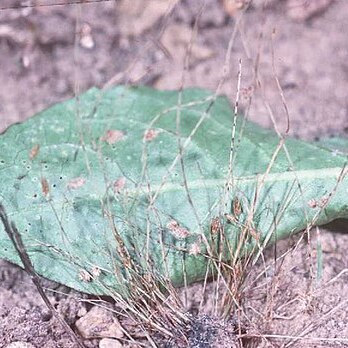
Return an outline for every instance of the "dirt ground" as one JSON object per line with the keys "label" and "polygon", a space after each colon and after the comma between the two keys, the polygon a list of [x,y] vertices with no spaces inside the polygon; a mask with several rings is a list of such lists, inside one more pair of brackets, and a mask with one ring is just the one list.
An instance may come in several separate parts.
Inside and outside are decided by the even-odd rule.
{"label": "dirt ground", "polygon": [[[93,86],[106,87],[117,84],[146,84],[161,89],[176,89],[182,86],[197,86],[215,90],[224,77],[221,91],[234,103],[237,87],[237,77],[241,65],[241,90],[240,111],[244,111],[250,119],[266,127],[272,127],[270,109],[282,131],[286,126],[286,113],[276,77],[282,89],[290,117],[290,135],[311,140],[324,136],[348,134],[348,106],[347,101],[348,79],[348,3],[344,0],[288,0],[252,1],[248,7],[245,0],[170,1],[162,0],[102,1],[78,5],[56,0],[33,0],[25,3],[15,0],[1,0],[0,8],[0,132],[14,122],[21,121],[52,104],[71,97]],[[252,269],[243,289],[244,309],[243,328],[255,338],[243,342],[246,347],[348,347],[348,253],[348,222],[339,221],[311,232],[311,238],[296,236],[292,241],[283,241],[268,250],[263,264],[259,263]],[[16,341],[31,343],[34,347],[74,347],[66,333],[48,312],[29,278],[16,266],[0,261],[0,348]],[[212,299],[207,292],[197,325],[191,330],[190,347],[234,347],[238,345],[233,333],[235,324],[214,319]],[[75,330],[77,318],[83,317],[92,306],[85,295],[73,292],[60,285],[44,281],[51,300]],[[202,292],[202,284],[195,284],[188,291],[187,309],[196,314]],[[124,336],[118,340],[119,346],[130,347],[144,342],[130,322],[119,320],[136,341],[132,342]],[[323,252],[323,274],[318,280],[317,247]],[[86,347],[104,347],[98,339],[84,339]],[[190,48],[189,64],[184,68],[188,44]],[[190,40],[197,20],[197,36]],[[115,339],[109,347],[118,347]],[[171,346],[160,341],[159,346]]]}

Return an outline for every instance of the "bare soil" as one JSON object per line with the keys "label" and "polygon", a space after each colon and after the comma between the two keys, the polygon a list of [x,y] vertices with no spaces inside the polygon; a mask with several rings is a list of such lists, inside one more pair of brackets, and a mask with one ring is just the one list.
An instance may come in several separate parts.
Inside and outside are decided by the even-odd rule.
{"label": "bare soil", "polygon": [[[117,84],[145,84],[163,89],[197,86],[215,90],[223,75],[226,79],[221,90],[234,104],[240,60],[242,78],[240,111],[244,111],[250,119],[266,127],[272,127],[270,109],[282,131],[286,128],[286,111],[277,83],[279,79],[290,117],[290,135],[311,140],[324,136],[348,134],[348,106],[347,101],[348,79],[348,3],[343,0],[315,0],[309,6],[305,0],[253,1],[245,11],[235,6],[248,1],[221,1],[207,0],[202,10],[202,2],[183,0],[169,13],[167,8],[173,1],[161,0],[103,1],[96,3],[54,5],[57,1],[29,1],[32,7],[13,9],[9,7],[21,7],[22,1],[2,0],[0,6],[0,132],[13,123],[22,121],[51,104],[73,97],[93,86],[105,87]],[[331,225],[312,231],[311,235],[297,236],[268,249],[264,259],[251,270],[243,289],[244,313],[243,332],[255,337],[242,341],[245,347],[348,347],[348,285],[347,222],[339,221]],[[0,348],[17,341],[29,342],[35,347],[74,347],[68,336],[47,310],[27,275],[17,267],[0,260]],[[242,344],[235,337],[238,330],[235,317],[226,322],[214,317],[214,304],[208,290],[201,308],[202,284],[194,284],[187,292],[187,309],[199,317],[189,336],[190,347],[236,347]],[[91,307],[86,296],[45,280],[50,299],[74,330],[76,321]],[[120,319],[121,323],[137,340],[131,344],[128,339],[120,339],[126,348],[144,342],[131,323]],[[323,274],[318,278],[317,257],[318,246],[323,252]],[[84,339],[86,347],[98,347],[100,339]],[[198,32],[194,39],[189,39],[198,18]],[[190,62],[184,70],[188,43],[190,47]],[[226,57],[229,42],[233,45],[230,55]],[[170,342],[158,341],[159,346],[170,346]],[[210,283],[211,295],[215,285]]]}

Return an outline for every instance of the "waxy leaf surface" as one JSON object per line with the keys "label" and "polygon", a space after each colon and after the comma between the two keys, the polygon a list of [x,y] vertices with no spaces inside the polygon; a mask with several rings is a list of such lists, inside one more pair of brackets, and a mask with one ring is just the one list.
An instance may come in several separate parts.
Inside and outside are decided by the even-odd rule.
{"label": "waxy leaf surface", "polygon": [[[209,256],[220,247],[226,259],[233,258],[243,231],[249,230],[250,236],[243,239],[243,252],[261,248],[267,244],[306,228],[307,224],[324,224],[334,219],[348,217],[348,180],[345,165],[347,157],[342,148],[342,139],[339,149],[307,143],[287,138],[283,147],[279,147],[280,139],[275,133],[238,118],[231,167],[230,156],[233,113],[227,99],[220,97],[213,102],[213,95],[207,91],[194,89],[184,90],[179,106],[179,92],[157,91],[146,87],[136,88],[118,87],[107,91],[92,89],[78,99],[60,103],[19,124],[12,125],[0,137],[0,199],[9,217],[17,226],[36,271],[43,276],[88,293],[107,294],[114,290],[124,297],[130,292],[129,283],[132,272],[145,275],[150,271],[160,279],[169,279],[176,286],[201,280],[205,277]],[[22,264],[2,225],[0,225],[0,257],[15,263]],[[208,253],[206,242],[211,246]]]}

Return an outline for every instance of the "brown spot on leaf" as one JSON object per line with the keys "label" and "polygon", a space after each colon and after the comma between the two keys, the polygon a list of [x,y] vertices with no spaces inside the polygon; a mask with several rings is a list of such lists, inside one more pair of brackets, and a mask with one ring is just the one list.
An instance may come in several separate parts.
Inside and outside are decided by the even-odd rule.
{"label": "brown spot on leaf", "polygon": [[328,196],[324,196],[320,198],[318,202],[318,206],[321,208],[323,208],[328,204],[329,198]]}
{"label": "brown spot on leaf", "polygon": [[318,206],[317,201],[315,199],[311,199],[308,201],[308,205],[309,207],[314,209],[315,208]]}
{"label": "brown spot on leaf", "polygon": [[92,275],[97,278],[98,277],[99,277],[101,273],[101,269],[99,267],[95,266],[94,266],[91,271]]}
{"label": "brown spot on leaf", "polygon": [[234,215],[225,213],[224,215],[225,219],[226,217],[227,223],[233,224],[231,223],[237,223],[238,221]]}
{"label": "brown spot on leaf", "polygon": [[125,134],[123,131],[117,130],[107,130],[105,134],[102,136],[100,140],[103,141],[104,141],[111,145],[124,139]]}
{"label": "brown spot on leaf", "polygon": [[75,178],[69,181],[68,185],[66,186],[70,189],[76,189],[84,185],[86,181],[85,178],[80,177],[76,177],[78,178]]}
{"label": "brown spot on leaf", "polygon": [[222,232],[222,225],[219,218],[217,217],[216,217],[211,220],[211,227],[210,225],[211,233],[213,234],[217,234],[221,232]]}
{"label": "brown spot on leaf", "polygon": [[243,211],[242,206],[240,201],[236,196],[233,201],[233,207],[232,205],[233,214],[238,222],[239,218],[240,215]]}
{"label": "brown spot on leaf", "polygon": [[177,221],[173,220],[171,220],[167,225],[167,227],[173,236],[178,239],[183,239],[187,238],[190,234],[190,233],[186,228],[182,227],[180,227]]}
{"label": "brown spot on leaf", "polygon": [[42,177],[41,178],[41,183],[42,193],[47,197],[49,193],[49,184],[46,178]]}
{"label": "brown spot on leaf", "polygon": [[196,255],[200,254],[201,250],[201,240],[199,239],[196,241],[190,246],[189,251],[189,255],[198,256]]}
{"label": "brown spot on leaf", "polygon": [[179,225],[177,221],[173,220],[172,219],[169,223],[168,221],[167,227],[170,231],[171,230],[176,228],[180,226]]}
{"label": "brown spot on leaf", "polygon": [[38,144],[37,144],[33,146],[29,153],[29,157],[31,161],[32,160],[38,155],[40,149],[40,145]]}
{"label": "brown spot on leaf", "polygon": [[157,130],[153,129],[149,129],[144,132],[144,141],[149,142],[156,138],[160,132]]}
{"label": "brown spot on leaf", "polygon": [[327,205],[329,198],[328,196],[324,196],[319,199],[320,200],[310,199],[307,203],[309,207],[314,209],[315,208],[323,208]]}
{"label": "brown spot on leaf", "polygon": [[114,192],[118,194],[121,193],[124,188],[126,184],[126,179],[125,177],[121,177],[119,178],[114,182],[113,187]]}
{"label": "brown spot on leaf", "polygon": [[91,275],[85,270],[83,269],[82,268],[79,272],[79,279],[82,281],[86,282],[90,282],[92,279]]}
{"label": "brown spot on leaf", "polygon": [[248,231],[249,234],[254,240],[259,241],[260,241],[260,233],[258,233],[255,229],[251,228],[249,228]]}

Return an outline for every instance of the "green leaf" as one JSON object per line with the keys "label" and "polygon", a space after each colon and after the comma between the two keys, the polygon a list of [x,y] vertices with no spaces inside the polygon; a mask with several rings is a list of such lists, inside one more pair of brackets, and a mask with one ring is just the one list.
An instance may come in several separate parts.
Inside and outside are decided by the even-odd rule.
{"label": "green leaf", "polygon": [[[179,108],[179,92],[159,91],[144,87],[134,88],[118,87],[108,91],[92,89],[78,99],[58,104],[20,124],[9,127],[0,138],[0,201],[19,230],[35,269],[41,275],[85,292],[99,294],[115,291],[124,297],[132,290],[129,281],[138,274],[145,275],[149,272],[164,281],[168,278],[176,286],[204,279],[209,261],[220,247],[225,260],[252,250],[259,253],[265,245],[303,229],[309,224],[324,224],[334,219],[348,217],[348,179],[343,174],[347,157],[342,153],[293,139],[287,139],[284,147],[279,146],[280,140],[275,133],[239,119],[234,145],[233,166],[229,167],[233,114],[227,99],[220,97],[213,102],[213,95],[207,91],[194,89],[184,90]],[[15,263],[22,264],[2,226],[0,226],[0,257]],[[242,240],[241,252],[237,245]],[[249,236],[242,237],[247,229]],[[87,273],[93,278],[88,281]]]}
{"label": "green leaf", "polygon": [[318,141],[315,143],[319,146],[321,146],[331,150],[334,153],[343,155],[347,155],[348,153],[348,138],[339,137],[335,136],[336,137],[326,137],[322,138]]}

